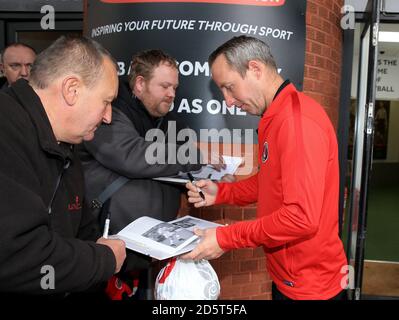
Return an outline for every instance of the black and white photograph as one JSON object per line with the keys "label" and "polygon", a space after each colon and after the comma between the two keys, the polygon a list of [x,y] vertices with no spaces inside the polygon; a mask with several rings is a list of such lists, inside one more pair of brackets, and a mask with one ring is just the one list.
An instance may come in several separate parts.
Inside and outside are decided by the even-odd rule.
{"label": "black and white photograph", "polygon": [[176,222],[173,223],[173,224],[182,228],[190,228],[194,226],[196,226],[196,220],[191,218],[185,218],[187,219],[180,220]]}
{"label": "black and white photograph", "polygon": [[172,224],[168,223],[160,223],[152,228],[146,232],[141,235],[155,241],[174,248],[178,247],[181,244],[191,237],[193,234],[192,232],[184,229],[177,225]]}

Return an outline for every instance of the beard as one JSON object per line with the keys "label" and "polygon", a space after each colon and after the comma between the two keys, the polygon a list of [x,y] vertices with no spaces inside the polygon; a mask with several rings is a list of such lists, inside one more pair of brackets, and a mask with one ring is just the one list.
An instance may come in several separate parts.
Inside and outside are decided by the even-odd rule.
{"label": "beard", "polygon": [[164,116],[168,113],[173,102],[173,99],[165,99],[158,103],[153,105],[152,110],[153,115],[156,115],[157,117]]}

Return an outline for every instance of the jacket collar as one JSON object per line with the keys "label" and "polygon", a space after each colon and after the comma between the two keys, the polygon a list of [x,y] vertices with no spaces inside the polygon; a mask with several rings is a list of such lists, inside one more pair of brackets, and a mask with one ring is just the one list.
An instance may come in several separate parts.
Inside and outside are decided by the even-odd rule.
{"label": "jacket collar", "polygon": [[286,85],[285,85],[269,106],[264,114],[262,118],[269,118],[274,117],[277,113],[281,111],[281,109],[282,105],[286,98],[290,96],[293,92],[297,91],[296,90],[295,86],[291,83],[290,83]]}
{"label": "jacket collar", "polygon": [[66,143],[62,143],[58,144],[53,131],[51,125],[39,96],[34,91],[25,79],[20,79],[10,86],[9,93],[18,101],[28,114],[32,122],[36,129],[38,135],[38,139],[42,149],[49,153],[63,158],[63,159],[67,158],[72,159],[72,152],[73,146]]}
{"label": "jacket collar", "polygon": [[284,81],[280,86],[276,92],[273,98],[273,102],[279,94],[285,87],[291,83],[289,79],[288,79]]}

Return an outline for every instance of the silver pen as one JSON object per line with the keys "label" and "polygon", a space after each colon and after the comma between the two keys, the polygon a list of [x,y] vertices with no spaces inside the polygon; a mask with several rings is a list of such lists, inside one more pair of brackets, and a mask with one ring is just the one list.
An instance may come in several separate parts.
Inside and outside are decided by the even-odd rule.
{"label": "silver pen", "polygon": [[110,218],[110,212],[108,212],[105,222],[104,227],[103,234],[103,238],[107,239],[108,237],[109,230]]}

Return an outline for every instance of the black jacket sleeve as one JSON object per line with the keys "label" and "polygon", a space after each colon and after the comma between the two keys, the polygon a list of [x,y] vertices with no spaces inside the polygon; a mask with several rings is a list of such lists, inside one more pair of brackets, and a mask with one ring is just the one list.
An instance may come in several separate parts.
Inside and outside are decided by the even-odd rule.
{"label": "black jacket sleeve", "polygon": [[[35,136],[34,129],[26,127],[26,123],[16,124],[11,114],[9,119],[0,126],[0,149],[4,152],[0,159],[0,201],[2,205],[0,211],[0,292],[39,294],[49,294],[79,291],[83,291],[110,278],[115,271],[115,258],[110,248],[91,241],[85,241],[75,238],[65,238],[52,231],[49,225],[49,216],[46,205],[39,193],[42,187],[40,178],[30,160],[34,149],[29,149],[29,137]],[[53,269],[54,289],[43,290],[46,285],[46,276],[52,277],[47,271]]]}

